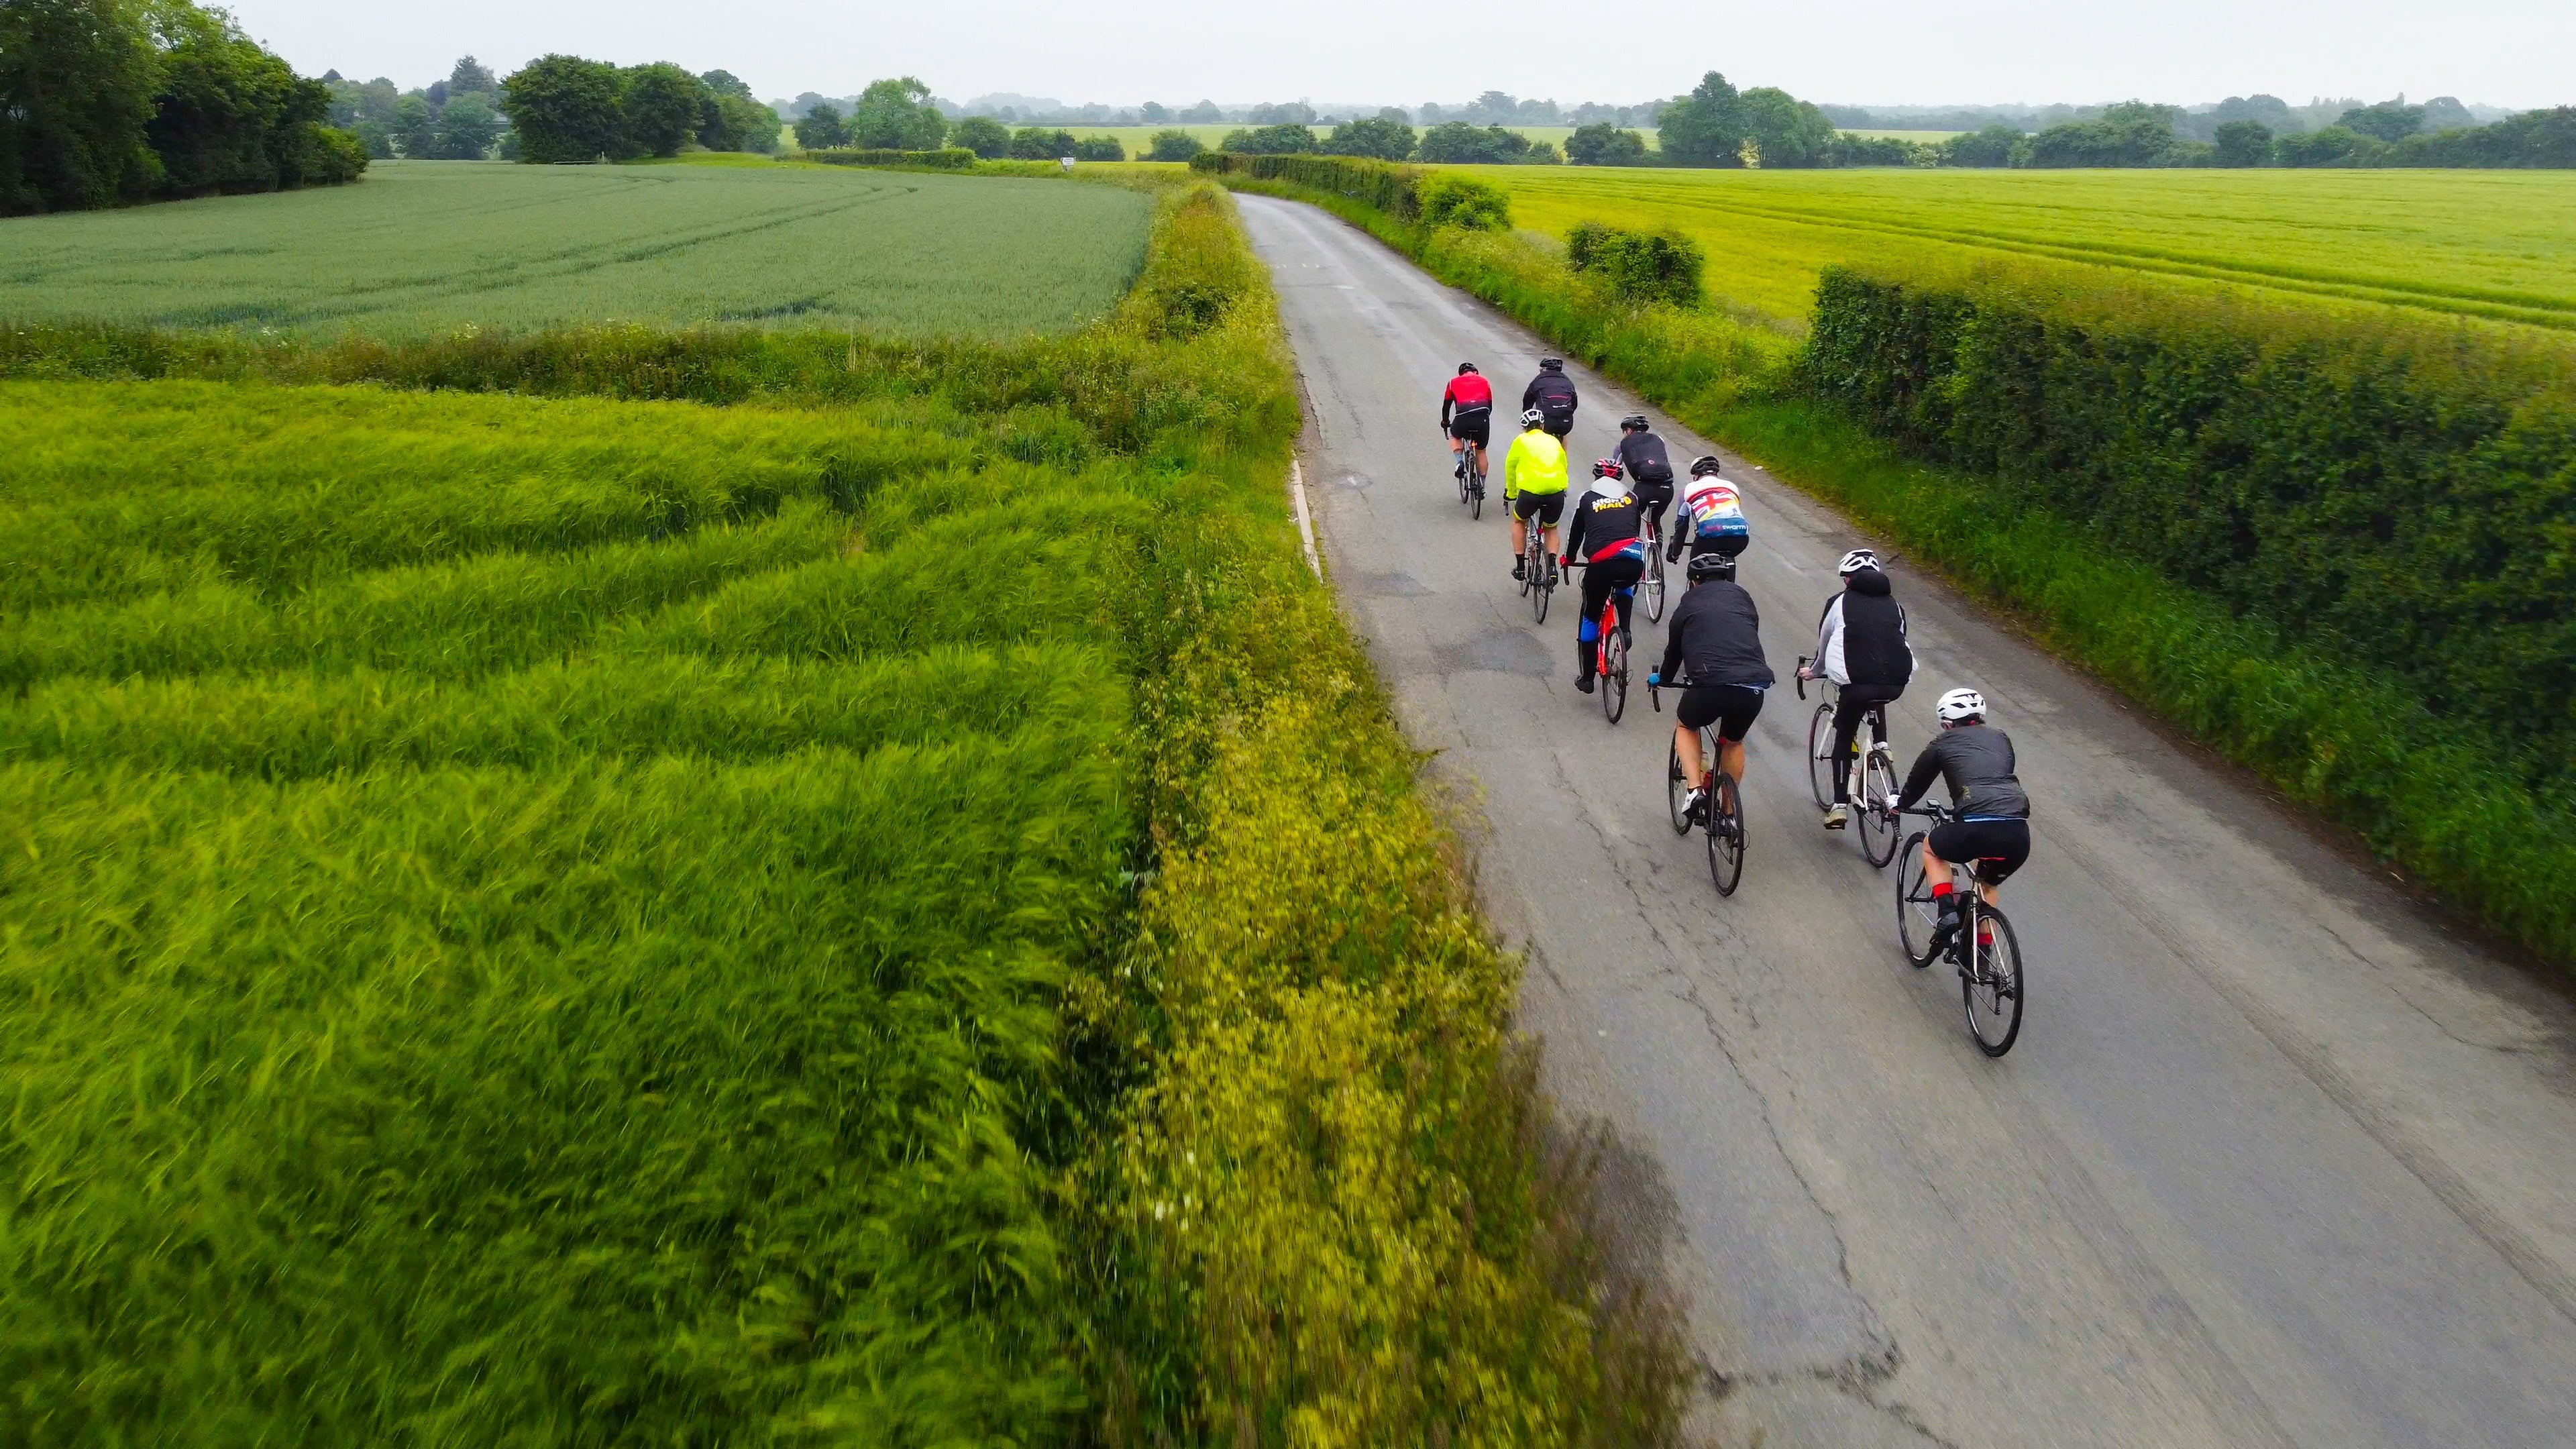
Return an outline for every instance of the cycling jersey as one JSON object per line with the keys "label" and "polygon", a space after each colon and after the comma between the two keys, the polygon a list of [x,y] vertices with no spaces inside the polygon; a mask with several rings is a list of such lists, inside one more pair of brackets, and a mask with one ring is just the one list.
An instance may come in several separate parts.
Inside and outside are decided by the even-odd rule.
{"label": "cycling jersey", "polygon": [[1605,494],[1597,487],[1577,504],[1562,546],[1565,555],[1597,563],[1616,557],[1634,557],[1642,561],[1643,551],[1640,536],[1642,508],[1634,495],[1623,488]]}
{"label": "cycling jersey", "polygon": [[1567,457],[1563,445],[1554,437],[1543,431],[1531,430],[1520,434],[1511,445],[1504,464],[1505,496],[1507,500],[1523,494],[1563,494],[1568,485]]}
{"label": "cycling jersey", "polygon": [[1694,478],[1683,491],[1683,511],[1690,526],[1675,528],[1667,556],[1678,559],[1686,546],[1731,555],[1741,552],[1749,541],[1749,529],[1734,486],[1719,476]]}
{"label": "cycling jersey", "polygon": [[1460,421],[1472,414],[1482,416],[1490,414],[1493,399],[1490,384],[1481,375],[1469,373],[1453,377],[1444,391],[1441,410],[1441,421],[1444,431],[1452,426],[1453,410]]}
{"label": "cycling jersey", "polygon": [[1907,621],[1903,607],[1893,599],[1891,586],[1883,571],[1865,568],[1848,577],[1844,591],[1830,599],[1821,617],[1814,667],[1825,677],[1840,686],[1856,686],[1893,699],[1910,678],[1913,660],[1907,640]]}
{"label": "cycling jersey", "polygon": [[1651,432],[1635,432],[1623,435],[1614,455],[1631,481],[1642,484],[1657,483],[1669,485],[1675,481],[1665,443]]}
{"label": "cycling jersey", "polygon": [[1560,436],[1570,427],[1578,402],[1574,381],[1562,372],[1542,370],[1525,389],[1522,405],[1523,410],[1535,407],[1542,413],[1549,431]]}
{"label": "cycling jersey", "polygon": [[1690,586],[1667,623],[1667,642],[1659,673],[1665,681],[1675,680],[1687,662],[1689,683],[1699,687],[1722,686],[1767,688],[1776,681],[1761,647],[1757,606],[1748,591],[1730,580],[1710,579]]}
{"label": "cycling jersey", "polygon": [[1900,807],[1910,807],[1923,796],[1937,775],[1948,785],[1953,808],[1963,821],[2027,819],[2031,803],[2015,773],[2015,752],[2005,732],[1979,723],[1946,728],[1929,742],[1913,766],[1900,797]]}

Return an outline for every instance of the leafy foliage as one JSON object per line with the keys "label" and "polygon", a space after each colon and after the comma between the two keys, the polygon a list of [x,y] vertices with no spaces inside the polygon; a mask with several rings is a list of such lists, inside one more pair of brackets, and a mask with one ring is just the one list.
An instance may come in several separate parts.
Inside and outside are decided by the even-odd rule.
{"label": "leafy foliage", "polygon": [[1717,71],[1708,71],[1690,94],[1668,105],[1658,113],[1658,144],[1665,158],[1672,164],[1707,167],[1732,167],[1740,164],[1740,153],[1747,131],[1738,91]]}
{"label": "leafy foliage", "polygon": [[1416,154],[1423,163],[1450,164],[1518,164],[1556,161],[1558,157],[1552,147],[1533,142],[1519,131],[1497,126],[1478,127],[1464,122],[1450,122],[1426,128],[1417,144]]}
{"label": "leafy foliage", "polygon": [[847,145],[848,131],[838,107],[828,102],[817,102],[794,122],[793,129],[800,148],[810,151]]}
{"label": "leafy foliage", "polygon": [[1028,127],[1014,133],[1010,150],[1011,158],[1023,160],[1055,160],[1075,155],[1078,143],[1070,132],[1054,128]]}
{"label": "leafy foliage", "polygon": [[1338,124],[1317,148],[1325,154],[1365,157],[1389,161],[1404,161],[1413,154],[1417,139],[1413,128],[1398,113],[1394,116],[1358,118]]}
{"label": "leafy foliage", "polygon": [[600,158],[621,159],[636,154],[625,123],[625,87],[616,66],[563,54],[548,54],[514,73],[502,84],[503,107],[519,137],[522,159],[531,163],[586,163]]}
{"label": "leafy foliage", "polygon": [[708,93],[696,76],[682,67],[668,62],[634,66],[621,73],[620,108],[626,143],[632,153],[670,158],[695,138]]}
{"label": "leafy foliage", "polygon": [[1175,129],[1165,129],[1156,132],[1152,137],[1147,159],[1160,162],[1190,162],[1206,149],[1190,131]]}
{"label": "leafy foliage", "polygon": [[1319,149],[1311,127],[1301,122],[1283,121],[1250,129],[1241,128],[1228,132],[1221,140],[1218,149],[1225,152],[1248,155],[1282,155],[1312,153]]}
{"label": "leafy foliage", "polygon": [[872,82],[861,94],[851,114],[847,127],[849,144],[866,149],[925,151],[939,149],[947,136],[947,121],[930,100],[929,87],[914,77],[906,76]]}
{"label": "leafy foliage", "polygon": [[1574,271],[1596,275],[1614,295],[1638,303],[1659,302],[1681,307],[1696,307],[1701,299],[1705,255],[1698,243],[1674,231],[1636,232],[1594,223],[1581,223],[1567,233],[1567,262]]}
{"label": "leafy foliage", "polygon": [[1572,164],[1594,166],[1634,166],[1647,164],[1647,150],[1640,132],[1620,128],[1604,121],[1576,128],[1567,139],[1564,150],[1567,161]]}
{"label": "leafy foliage", "polygon": [[951,138],[952,146],[969,150],[980,159],[999,159],[1009,155],[1012,139],[1010,129],[997,120],[981,116],[965,118],[956,123]]}

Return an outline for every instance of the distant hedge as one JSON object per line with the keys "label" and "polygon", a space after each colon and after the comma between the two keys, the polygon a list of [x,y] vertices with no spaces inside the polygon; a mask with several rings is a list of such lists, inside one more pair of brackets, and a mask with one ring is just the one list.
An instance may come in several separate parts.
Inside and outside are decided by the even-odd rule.
{"label": "distant hedge", "polygon": [[1189,164],[1205,174],[1243,176],[1321,190],[1418,226],[1508,231],[1511,225],[1507,193],[1471,178],[1362,158],[1315,155],[1253,155],[1220,151],[1199,153]]}
{"label": "distant hedge", "polygon": [[826,148],[803,152],[794,159],[836,165],[867,167],[918,167],[953,170],[973,170],[977,160],[975,151],[963,147],[921,151],[869,148]]}

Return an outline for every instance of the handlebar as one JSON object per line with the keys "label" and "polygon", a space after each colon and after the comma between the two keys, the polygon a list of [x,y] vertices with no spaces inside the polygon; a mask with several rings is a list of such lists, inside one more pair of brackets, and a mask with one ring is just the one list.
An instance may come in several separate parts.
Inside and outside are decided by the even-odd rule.
{"label": "handlebar", "polygon": [[1796,676],[1797,697],[1803,702],[1806,697],[1806,684],[1805,671],[1811,660],[1811,656],[1798,656]]}

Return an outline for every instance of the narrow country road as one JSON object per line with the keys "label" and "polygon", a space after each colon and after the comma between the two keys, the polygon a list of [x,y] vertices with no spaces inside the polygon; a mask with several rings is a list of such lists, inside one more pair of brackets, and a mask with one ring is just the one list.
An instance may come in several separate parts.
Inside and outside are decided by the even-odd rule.
{"label": "narrow country road", "polygon": [[[1757,539],[1745,568],[1780,684],[1753,733],[1747,789],[1750,849],[1739,893],[1715,896],[1698,839],[1672,836],[1662,793],[1670,714],[1650,713],[1641,681],[1662,629],[1640,625],[1638,689],[1617,728],[1572,687],[1575,594],[1562,590],[1543,630],[1510,585],[1506,525],[1459,509],[1435,421],[1442,380],[1473,359],[1511,404],[1544,348],[1530,334],[1317,209],[1245,195],[1241,211],[1275,278],[1311,404],[1305,468],[1327,567],[1418,745],[1466,801],[1482,892],[1504,934],[1528,955],[1522,1024],[1547,1041],[1549,1085],[1570,1114],[1606,1117],[1635,1152],[1619,1210],[1634,1233],[1667,1233],[1708,1381],[1693,1424],[1732,1445],[1796,1446],[2540,1446],[2576,1439],[2576,1008],[2540,974],[2484,956],[2226,772],[2165,741],[2112,699],[1898,562],[1920,668],[1892,719],[1901,768],[1930,733],[1930,700],[1953,682],[1981,687],[2016,744],[2036,808],[2034,858],[2006,895],[2033,972],[2020,1046],[1991,1062],[1967,1039],[1952,973],[1908,970],[1895,945],[1891,879],[1818,824],[1802,762],[1806,716],[1788,681],[1854,531],[1836,516],[1730,456]],[[1681,460],[1714,448],[1577,366],[1583,401],[1571,448],[1578,463],[1609,452],[1623,411],[1648,411]]]}

